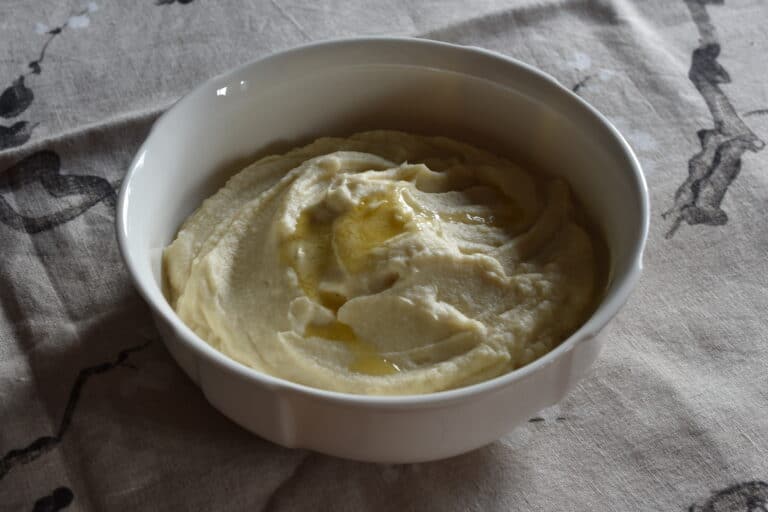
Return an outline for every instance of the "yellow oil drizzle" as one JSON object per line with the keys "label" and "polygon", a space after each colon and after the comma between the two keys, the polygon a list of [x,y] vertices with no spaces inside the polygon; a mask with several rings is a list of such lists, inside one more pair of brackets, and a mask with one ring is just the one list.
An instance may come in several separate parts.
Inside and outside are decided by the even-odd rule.
{"label": "yellow oil drizzle", "polygon": [[477,204],[487,207],[487,212],[472,213],[465,211],[440,212],[429,209],[402,194],[398,194],[399,199],[404,202],[414,211],[416,219],[436,225],[441,232],[440,223],[459,223],[467,225],[482,225],[500,228],[513,228],[525,220],[526,214],[524,210],[509,197],[496,190],[497,201],[488,201],[478,200]]}
{"label": "yellow oil drizzle", "polygon": [[349,367],[350,371],[376,376],[383,376],[395,374],[401,371],[397,365],[386,359],[376,354],[366,353],[358,353],[355,360]]}
{"label": "yellow oil drizzle", "polygon": [[[368,197],[355,208],[334,220],[320,220],[310,211],[305,211],[298,217],[295,232],[282,244],[282,256],[295,271],[301,288],[307,297],[336,312],[348,299],[340,294],[319,289],[320,282],[327,271],[334,255],[334,242],[341,261],[350,272],[361,271],[364,267],[370,250],[403,231],[405,223],[399,220],[394,209],[391,197]],[[380,355],[374,347],[358,338],[351,327],[339,321],[335,321],[325,324],[307,326],[303,335],[343,343],[355,357],[348,369],[355,372],[378,376],[391,375],[400,371],[397,365]],[[300,262],[296,251],[298,242],[301,242],[302,257]]]}
{"label": "yellow oil drizzle", "polygon": [[311,324],[306,327],[304,335],[307,337],[315,337],[342,342],[349,345],[355,345],[359,343],[359,340],[351,327],[343,323],[336,321],[330,323],[318,325],[316,324]]}
{"label": "yellow oil drizzle", "polygon": [[365,198],[354,208],[337,219],[333,227],[333,238],[337,254],[341,262],[350,273],[357,273],[364,269],[370,260],[368,256],[371,250],[405,231],[406,222],[402,215],[402,209],[397,207],[398,195],[394,187],[383,193],[375,194]]}
{"label": "yellow oil drizzle", "polygon": [[463,223],[469,225],[483,225],[501,228],[513,226],[523,220],[525,213],[519,206],[512,204],[506,204],[501,207],[491,208],[489,213],[477,214],[472,214],[468,212],[459,212],[439,213],[437,214],[440,220],[447,222]]}
{"label": "yellow oil drizzle", "polygon": [[[320,281],[329,266],[332,249],[332,234],[330,222],[324,222],[316,219],[311,211],[303,211],[297,220],[296,228],[292,236],[283,242],[282,247],[283,257],[295,271],[301,288],[310,299],[317,301],[319,297],[318,289]],[[299,241],[303,252],[303,263],[299,264],[298,257],[293,251]]]}
{"label": "yellow oil drizzle", "polygon": [[519,209],[517,211],[511,212],[503,212],[495,211],[488,215],[479,215],[466,212],[439,213],[438,216],[443,222],[453,222],[475,226],[483,225],[498,228],[502,228],[513,225],[522,220],[523,215],[523,211]]}
{"label": "yellow oil drizzle", "polygon": [[[332,294],[318,291],[320,281],[328,268],[335,249],[335,253],[346,270],[351,273],[357,273],[363,270],[369,262],[369,254],[371,250],[405,231],[406,222],[396,204],[400,199],[396,190],[392,189],[387,192],[374,194],[363,199],[351,210],[332,220],[318,220],[311,210],[302,212],[297,220],[296,227],[291,236],[282,242],[283,259],[296,271],[300,286],[308,297],[322,303],[336,312],[346,299],[337,294]],[[303,254],[302,265],[293,250],[300,241]]]}
{"label": "yellow oil drizzle", "polygon": [[325,307],[336,313],[347,300],[347,298],[340,294],[323,290],[318,290],[318,298],[321,304]]}
{"label": "yellow oil drizzle", "polygon": [[[295,232],[283,242],[283,258],[295,269],[300,286],[308,298],[321,304],[336,313],[347,300],[343,295],[319,289],[320,284],[335,256],[348,273],[362,272],[371,261],[370,252],[387,241],[405,232],[408,220],[403,215],[409,208],[403,208],[405,199],[395,186],[386,191],[377,193],[364,198],[352,209],[333,219],[321,219],[311,211],[305,211],[298,217]],[[350,371],[377,376],[393,375],[401,370],[398,366],[381,355],[373,345],[359,338],[350,326],[336,320],[325,324],[309,324],[303,335],[341,343],[349,349],[354,358],[349,367]],[[410,205],[422,222],[459,222],[472,225],[483,225],[503,227],[519,221],[525,215],[521,208],[507,202],[499,207],[491,207],[489,213],[480,215],[463,212],[440,213],[426,210],[415,205]],[[296,252],[299,242],[302,253],[301,262]]]}
{"label": "yellow oil drizzle", "polygon": [[334,321],[327,324],[311,324],[306,327],[304,337],[316,337],[332,341],[344,343],[354,356],[354,360],[349,366],[350,371],[376,376],[391,375],[400,372],[399,367],[379,354],[374,347],[358,338],[351,327],[339,321]]}

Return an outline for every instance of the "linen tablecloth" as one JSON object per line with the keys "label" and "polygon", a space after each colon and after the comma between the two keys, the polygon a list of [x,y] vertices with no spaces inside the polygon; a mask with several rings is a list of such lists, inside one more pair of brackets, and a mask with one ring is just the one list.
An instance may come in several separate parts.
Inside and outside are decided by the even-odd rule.
{"label": "linen tablecloth", "polygon": [[[381,1],[215,0],[1,0],[0,7],[0,488],[1,510],[644,510],[756,511],[768,509],[768,293],[768,151],[763,151],[768,135],[768,3],[764,0]],[[116,193],[130,160],[156,117],[196,84],[217,73],[278,50],[324,38],[370,34],[409,35],[490,48],[544,69],[602,111],[626,136],[641,160],[651,191],[652,222],[643,278],[631,301],[606,330],[610,341],[593,372],[562,402],[486,448],[445,461],[401,466],[357,463],[273,445],[242,430],[215,411],[169,357],[152,324],[147,308],[132,287],[118,253],[113,227]]]}

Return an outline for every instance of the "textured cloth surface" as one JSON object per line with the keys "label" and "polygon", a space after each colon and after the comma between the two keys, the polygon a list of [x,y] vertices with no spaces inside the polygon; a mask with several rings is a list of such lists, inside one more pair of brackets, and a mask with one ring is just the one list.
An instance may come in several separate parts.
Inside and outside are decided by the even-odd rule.
{"label": "textured cloth surface", "polygon": [[[768,97],[768,3],[764,0],[383,1],[237,0],[114,0],[76,1],[2,0],[0,8],[0,402],[0,510],[620,510],[762,511],[768,499],[768,334],[768,228],[764,220],[768,200]],[[214,410],[168,355],[120,260],[113,229],[116,191],[131,159],[157,115],[199,82],[226,69],[281,49],[320,39],[365,34],[409,35],[490,48],[542,68],[602,111],[625,134],[641,160],[651,190],[652,221],[644,275],[630,302],[606,330],[611,340],[593,371],[564,401],[487,447],[446,461],[400,466],[356,463],[274,445],[245,432]]]}

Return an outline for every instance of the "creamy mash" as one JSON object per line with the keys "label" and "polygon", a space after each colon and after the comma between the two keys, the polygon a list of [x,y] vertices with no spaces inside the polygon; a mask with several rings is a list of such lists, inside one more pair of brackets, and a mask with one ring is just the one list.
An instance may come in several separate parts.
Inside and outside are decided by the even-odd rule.
{"label": "creamy mash", "polygon": [[527,172],[509,161],[453,140],[376,130],[343,138],[324,138],[283,155],[265,157],[241,171],[186,220],[173,243],[163,253],[168,298],[183,321],[216,349],[244,364],[281,378],[323,389],[366,394],[413,394],[446,390],[489,379],[537,359],[570,335],[589,316],[597,290],[596,240],[576,219],[584,218],[564,181]]}

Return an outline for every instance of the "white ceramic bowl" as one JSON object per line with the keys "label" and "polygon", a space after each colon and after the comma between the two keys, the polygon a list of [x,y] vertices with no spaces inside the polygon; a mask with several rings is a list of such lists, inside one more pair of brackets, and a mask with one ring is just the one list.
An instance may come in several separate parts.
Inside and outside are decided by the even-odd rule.
{"label": "white ceramic bowl", "polygon": [[[185,97],[158,120],[132,163],[120,192],[117,220],[118,242],[134,283],[150,306],[169,351],[214,407],[245,428],[280,445],[305,448],[350,459],[396,463],[424,461],[454,456],[494,441],[547,406],[557,403],[589,369],[605,341],[598,333],[623,305],[639,276],[649,217],[647,190],[639,164],[626,142],[604,117],[549,76],[515,60],[485,50],[416,39],[362,38],[321,42],[272,55],[209,80]],[[568,180],[604,233],[610,252],[609,286],[602,304],[582,327],[553,351],[521,369],[476,385],[433,394],[396,397],[362,396],[324,391],[285,381],[243,366],[210,347],[178,318],[162,294],[160,256],[184,219],[223,184],[228,175],[256,155],[285,150],[318,137],[379,128],[394,128],[455,137],[536,165]]]}

